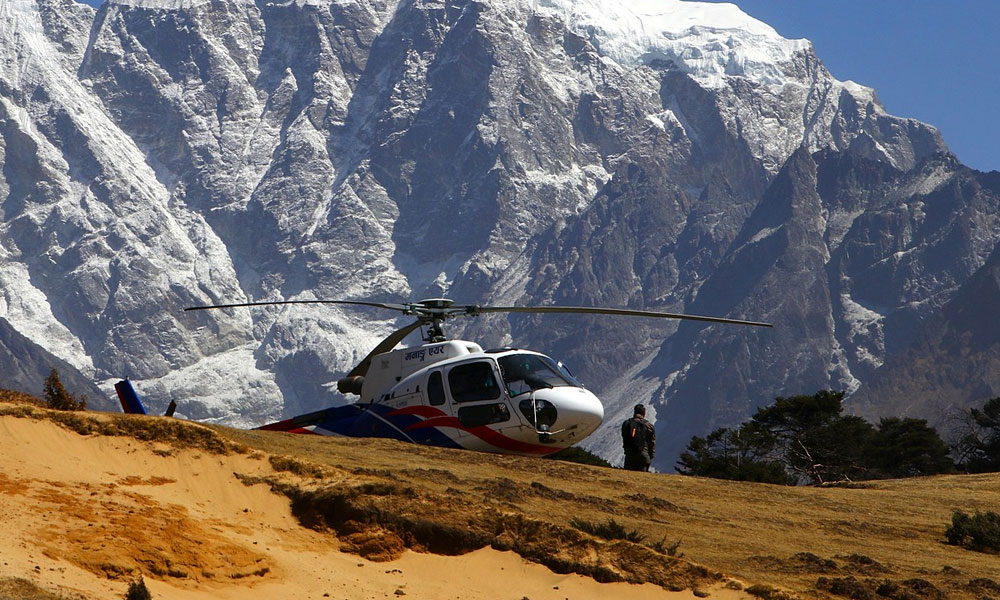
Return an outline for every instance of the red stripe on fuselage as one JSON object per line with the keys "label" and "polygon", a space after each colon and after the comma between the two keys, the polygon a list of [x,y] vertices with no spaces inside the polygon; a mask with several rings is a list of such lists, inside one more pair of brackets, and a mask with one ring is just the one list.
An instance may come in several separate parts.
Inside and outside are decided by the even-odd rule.
{"label": "red stripe on fuselage", "polygon": [[276,431],[300,434],[305,434],[322,435],[311,430],[296,426],[290,420],[267,424],[256,429],[261,430]]}
{"label": "red stripe on fuselage", "polygon": [[487,426],[466,427],[456,418],[450,416],[438,409],[423,405],[416,405],[403,408],[387,413],[387,417],[399,415],[414,415],[424,417],[423,421],[407,426],[405,431],[430,427],[457,429],[468,433],[493,446],[507,451],[540,455],[550,454],[559,450],[558,448],[525,442],[508,437]]}

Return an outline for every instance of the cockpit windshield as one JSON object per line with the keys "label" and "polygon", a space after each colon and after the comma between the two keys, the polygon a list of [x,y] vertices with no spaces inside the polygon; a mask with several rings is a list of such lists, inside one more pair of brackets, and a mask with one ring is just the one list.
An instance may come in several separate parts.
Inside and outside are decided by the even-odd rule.
{"label": "cockpit windshield", "polygon": [[502,375],[510,396],[513,397],[539,389],[566,386],[582,387],[576,380],[553,361],[547,357],[534,354],[521,353],[499,357],[498,362]]}

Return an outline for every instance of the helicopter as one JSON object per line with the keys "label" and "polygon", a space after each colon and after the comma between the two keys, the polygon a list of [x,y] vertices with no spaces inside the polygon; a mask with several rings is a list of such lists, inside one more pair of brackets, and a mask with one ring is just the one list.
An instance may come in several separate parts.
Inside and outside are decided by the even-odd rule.
{"label": "helicopter", "polygon": [[[326,304],[374,307],[399,312],[416,320],[388,335],[336,385],[339,392],[360,397],[355,403],[322,409],[258,427],[262,430],[314,435],[389,438],[420,444],[526,456],[546,456],[582,441],[599,427],[605,414],[602,402],[577,379],[566,365],[539,352],[508,347],[485,350],[475,342],[446,339],[442,324],[452,318],[493,313],[560,313],[678,319],[763,327],[773,326],[769,323],[706,316],[616,308],[557,306],[502,306],[460,305],[447,298],[433,298],[409,303],[317,299],[250,302],[187,307],[185,311],[302,304]],[[415,347],[395,348],[409,335],[420,328],[423,343]],[[139,412],[128,407],[142,406],[138,399],[127,399],[119,392],[125,412]]]}

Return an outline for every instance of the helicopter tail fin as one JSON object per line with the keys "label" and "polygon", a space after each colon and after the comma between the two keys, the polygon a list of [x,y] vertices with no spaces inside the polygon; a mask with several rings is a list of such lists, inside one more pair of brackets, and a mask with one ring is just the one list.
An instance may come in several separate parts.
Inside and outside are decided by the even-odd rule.
{"label": "helicopter tail fin", "polygon": [[130,381],[127,379],[119,381],[114,385],[123,410],[126,414],[147,414],[145,408]]}

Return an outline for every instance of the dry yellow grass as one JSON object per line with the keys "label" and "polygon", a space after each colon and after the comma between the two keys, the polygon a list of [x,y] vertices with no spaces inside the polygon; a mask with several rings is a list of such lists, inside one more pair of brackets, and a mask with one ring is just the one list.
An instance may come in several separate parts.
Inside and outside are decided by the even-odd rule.
{"label": "dry yellow grass", "polygon": [[4,577],[0,577],[0,599],[6,600],[11,599],[54,600],[67,600],[66,596],[50,592],[42,588],[30,581],[22,578]]}
{"label": "dry yellow grass", "polygon": [[[706,590],[713,585],[741,582],[762,597],[843,598],[1000,598],[1000,558],[945,545],[943,534],[954,510],[998,510],[1000,475],[950,476],[862,483],[848,487],[786,487],[632,472],[545,460],[422,447],[387,440],[327,438],[204,426],[161,418],[82,413],[68,416],[25,404],[0,404],[0,414],[54,421],[81,434],[126,436],[155,446],[158,454],[192,448],[207,452],[258,457],[266,468],[238,474],[244,486],[266,483],[274,492],[290,499],[293,514],[303,526],[334,536],[342,548],[374,560],[396,559],[405,548],[441,554],[459,554],[487,546],[512,551],[559,572],[578,572],[602,581],[651,582],[668,589]],[[611,519],[644,535],[646,544],[600,540],[569,525],[573,518],[600,524]],[[656,541],[667,547],[679,540],[678,559],[650,548]],[[248,565],[259,558],[246,553]]]}
{"label": "dry yellow grass", "polygon": [[[371,520],[386,519],[392,529],[415,526],[398,522],[408,512],[473,533],[485,524],[496,525],[492,511],[564,529],[574,517],[597,523],[612,519],[645,535],[646,541],[681,541],[678,551],[691,562],[746,582],[779,588],[806,597],[837,597],[827,589],[873,598],[878,587],[888,596],[980,598],[1000,593],[1000,558],[944,544],[944,533],[955,508],[969,512],[1000,509],[1000,474],[944,476],[860,483],[844,487],[789,487],[622,471],[536,459],[424,448],[386,440],[318,438],[233,430],[227,436],[250,447],[297,457],[366,476],[389,487],[358,491],[353,503],[372,510]],[[614,558],[608,566],[628,579],[650,581],[656,577],[642,568],[649,556],[642,554]],[[404,489],[414,489],[412,502],[406,503]],[[684,582],[683,577],[667,578],[667,585]],[[391,514],[379,514],[378,507],[391,507]]]}

